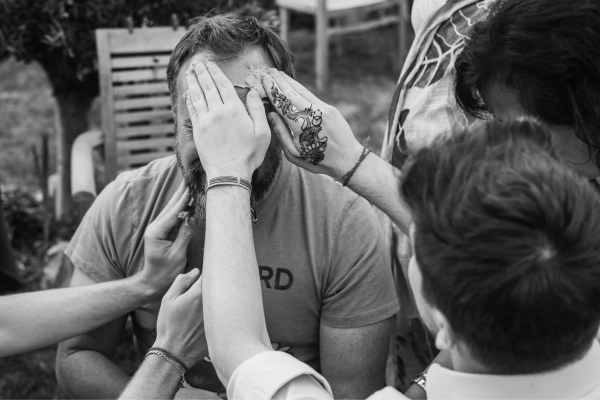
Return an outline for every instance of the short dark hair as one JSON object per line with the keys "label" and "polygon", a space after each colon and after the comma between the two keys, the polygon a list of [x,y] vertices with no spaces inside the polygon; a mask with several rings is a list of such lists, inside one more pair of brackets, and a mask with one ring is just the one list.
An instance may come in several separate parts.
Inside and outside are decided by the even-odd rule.
{"label": "short dark hair", "polygon": [[167,78],[173,111],[176,112],[177,102],[177,79],[182,65],[199,51],[208,51],[221,59],[228,59],[238,57],[251,45],[257,45],[265,51],[277,69],[283,71],[291,77],[295,76],[292,53],[286,44],[276,33],[273,28],[258,21],[255,17],[230,13],[221,15],[200,17],[191,20],[187,32],[176,46],[171,56],[167,70]]}
{"label": "short dark hair", "polygon": [[431,147],[419,150],[407,164],[401,191],[413,214],[415,225],[415,256],[423,277],[423,294],[427,302],[435,306],[448,318],[453,330],[482,364],[499,374],[537,373],[558,368],[581,356],[590,348],[600,325],[600,197],[589,183],[567,167],[552,148],[551,137],[541,125],[532,120],[504,121],[499,120],[486,123],[475,132],[462,132],[436,141]]}
{"label": "short dark hair", "polygon": [[595,151],[597,164],[600,165],[600,103],[600,2],[596,0],[498,0],[491,8],[488,16],[475,24],[470,31],[465,47],[456,59],[455,92],[457,103],[466,113],[479,118],[487,118],[491,112],[482,99],[480,91],[490,83],[500,83],[517,90],[521,106],[531,115],[549,124],[573,127],[578,138],[588,145],[591,157]]}

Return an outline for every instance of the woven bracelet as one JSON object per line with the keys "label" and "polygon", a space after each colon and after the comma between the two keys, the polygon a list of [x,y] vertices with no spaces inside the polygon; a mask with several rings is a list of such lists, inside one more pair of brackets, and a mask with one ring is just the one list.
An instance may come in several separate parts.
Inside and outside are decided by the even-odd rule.
{"label": "woven bracelet", "polygon": [[188,370],[188,368],[184,362],[170,353],[163,349],[158,347],[150,348],[145,357],[146,360],[150,355],[156,355],[161,357],[166,360],[175,367],[181,376],[180,384],[179,387],[182,388],[187,384],[185,377]]}
{"label": "woven bracelet", "polygon": [[342,186],[346,186],[357,169],[362,162],[371,151],[367,148],[370,139],[370,135],[366,140],[362,153],[354,167],[340,178],[338,179],[334,179],[335,182],[338,182],[342,184]]}

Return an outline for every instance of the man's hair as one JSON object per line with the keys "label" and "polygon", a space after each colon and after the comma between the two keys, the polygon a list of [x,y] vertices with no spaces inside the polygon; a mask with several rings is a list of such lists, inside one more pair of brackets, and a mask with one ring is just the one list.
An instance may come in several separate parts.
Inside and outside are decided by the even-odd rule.
{"label": "man's hair", "polygon": [[207,51],[220,60],[231,59],[241,56],[248,47],[254,45],[263,49],[270,58],[276,68],[294,78],[295,74],[293,63],[293,55],[283,40],[276,34],[272,28],[260,22],[254,17],[230,13],[208,17],[199,17],[191,20],[188,31],[176,46],[171,56],[167,70],[167,77],[173,112],[176,113],[177,101],[177,78],[183,64],[200,51]]}
{"label": "man's hair", "polygon": [[455,334],[467,345],[475,359],[497,374],[534,373],[556,369],[583,355],[592,344],[600,324],[600,196],[590,184],[563,164],[552,147],[549,133],[534,120],[524,119],[513,121],[490,121],[475,132],[463,132],[438,140],[430,147],[417,152],[407,165],[401,191],[412,211],[415,223],[415,256],[423,277],[423,297],[447,317]]}
{"label": "man's hair", "polygon": [[[490,83],[504,85],[517,90],[521,106],[530,114],[549,124],[573,127],[578,138],[588,145],[590,156],[600,148],[600,43],[600,0],[498,0],[492,7],[488,16],[474,25],[471,30],[464,49],[456,60],[455,94],[458,104],[467,114],[486,119],[491,114],[479,92]],[[596,160],[600,166],[600,152],[596,152]]]}

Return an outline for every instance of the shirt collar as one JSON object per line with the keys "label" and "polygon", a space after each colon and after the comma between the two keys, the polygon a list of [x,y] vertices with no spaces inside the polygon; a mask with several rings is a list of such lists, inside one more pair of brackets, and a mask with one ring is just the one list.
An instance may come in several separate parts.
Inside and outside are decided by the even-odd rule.
{"label": "shirt collar", "polygon": [[600,345],[595,340],[592,347],[583,358],[559,370],[541,374],[521,375],[496,375],[472,374],[453,371],[434,364],[429,370],[427,376],[428,399],[449,399],[453,398],[472,399],[492,399],[504,398],[523,399],[542,398],[546,399],[581,398],[600,387]]}

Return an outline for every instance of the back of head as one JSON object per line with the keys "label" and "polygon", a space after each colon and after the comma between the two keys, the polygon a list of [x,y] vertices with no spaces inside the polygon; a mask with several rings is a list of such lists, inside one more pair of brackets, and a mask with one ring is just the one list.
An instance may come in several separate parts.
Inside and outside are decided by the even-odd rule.
{"label": "back of head", "polygon": [[416,257],[423,279],[423,297],[445,315],[457,337],[466,344],[476,359],[493,373],[504,374],[534,373],[558,368],[584,354],[591,345],[600,326],[600,197],[589,183],[564,166],[552,147],[549,134],[534,120],[489,122],[476,132],[462,132],[441,140],[415,154],[407,167],[402,186],[403,196],[412,210],[416,228],[414,240]]}
{"label": "back of head", "polygon": [[[472,28],[465,47],[455,62],[456,70],[455,93],[459,105],[465,112],[483,119],[491,112],[480,96],[482,90],[489,84],[500,84],[517,91],[521,105],[527,113],[551,125],[572,127],[579,138],[590,146],[590,153],[600,148],[600,65],[600,2],[596,0],[498,0],[493,5],[487,18],[475,24]],[[596,156],[600,162],[600,152]]]}
{"label": "back of head", "polygon": [[220,15],[200,17],[191,20],[188,31],[176,46],[171,56],[167,70],[167,76],[172,106],[175,107],[177,103],[177,78],[183,64],[197,53],[201,51],[205,51],[211,54],[215,61],[230,60],[241,56],[249,46],[257,46],[264,50],[277,69],[282,71],[294,78],[293,56],[287,45],[276,33],[272,28],[258,21],[255,17],[230,13]]}

